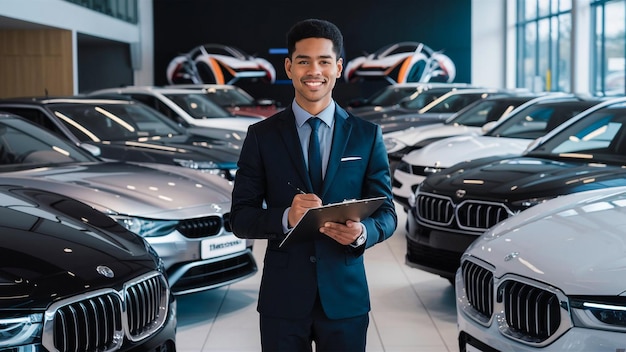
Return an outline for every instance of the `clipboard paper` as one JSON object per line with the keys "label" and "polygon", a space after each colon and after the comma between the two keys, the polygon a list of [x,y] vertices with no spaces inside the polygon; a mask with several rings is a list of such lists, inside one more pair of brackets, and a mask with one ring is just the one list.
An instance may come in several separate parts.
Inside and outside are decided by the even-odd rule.
{"label": "clipboard paper", "polygon": [[356,200],[348,200],[338,203],[333,203],[319,207],[308,209],[300,220],[285,237],[279,246],[282,247],[285,243],[309,241],[320,235],[319,228],[323,226],[325,222],[331,222],[344,223],[348,220],[359,221],[368,217],[382,205],[386,198],[385,196]]}

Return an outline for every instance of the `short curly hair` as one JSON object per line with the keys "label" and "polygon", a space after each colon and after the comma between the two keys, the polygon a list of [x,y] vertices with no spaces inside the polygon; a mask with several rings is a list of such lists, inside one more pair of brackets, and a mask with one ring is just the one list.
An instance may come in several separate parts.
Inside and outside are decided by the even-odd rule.
{"label": "short curly hair", "polygon": [[331,40],[333,44],[333,50],[339,60],[343,51],[343,35],[337,26],[329,21],[318,19],[307,19],[296,23],[296,24],[291,27],[287,34],[287,41],[288,57],[291,58],[297,42],[304,39],[311,38],[323,38]]}

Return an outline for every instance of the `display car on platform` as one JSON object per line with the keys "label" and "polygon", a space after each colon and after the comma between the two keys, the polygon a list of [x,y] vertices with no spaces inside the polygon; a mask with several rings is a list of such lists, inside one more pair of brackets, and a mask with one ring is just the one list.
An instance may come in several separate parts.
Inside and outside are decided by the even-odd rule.
{"label": "display car on platform", "polygon": [[344,67],[344,79],[349,82],[372,79],[386,80],[390,83],[425,82],[453,82],[456,76],[456,67],[451,59],[440,51],[436,51],[421,42],[408,41],[389,44],[370,54],[359,56],[348,61]]}
{"label": "display car on platform", "polygon": [[276,76],[275,68],[268,60],[251,55],[234,46],[212,43],[195,46],[188,52],[176,56],[171,60],[166,69],[166,74],[169,84],[191,83],[196,84],[232,84],[242,80],[261,80],[268,83],[274,83]]}

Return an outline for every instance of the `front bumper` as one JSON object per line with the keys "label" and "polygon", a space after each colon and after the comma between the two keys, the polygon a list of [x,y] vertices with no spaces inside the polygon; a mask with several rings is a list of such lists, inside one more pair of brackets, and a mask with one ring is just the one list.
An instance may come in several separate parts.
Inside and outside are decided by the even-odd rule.
{"label": "front bumper", "polygon": [[407,218],[407,233],[406,237],[407,241],[406,264],[411,267],[417,268],[431,273],[439,275],[450,280],[454,278],[456,271],[460,264],[461,255],[477,237],[474,235],[450,232],[443,230],[433,229],[425,227],[418,223],[414,209],[410,209]]}

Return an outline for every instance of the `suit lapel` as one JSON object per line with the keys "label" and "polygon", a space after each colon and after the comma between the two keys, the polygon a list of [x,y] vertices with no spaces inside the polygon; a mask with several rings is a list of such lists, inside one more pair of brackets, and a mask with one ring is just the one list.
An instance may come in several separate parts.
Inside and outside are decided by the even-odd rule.
{"label": "suit lapel", "polygon": [[282,112],[280,116],[276,116],[280,119],[280,135],[283,141],[286,150],[303,184],[307,185],[308,189],[312,189],[312,185],[309,178],[307,169],[302,152],[294,115],[290,106]]}
{"label": "suit lapel", "polygon": [[327,192],[337,172],[349,138],[352,127],[350,123],[347,119],[348,113],[337,105],[335,115],[335,125],[331,150],[323,185],[323,191],[321,197],[323,200],[323,195]]}

